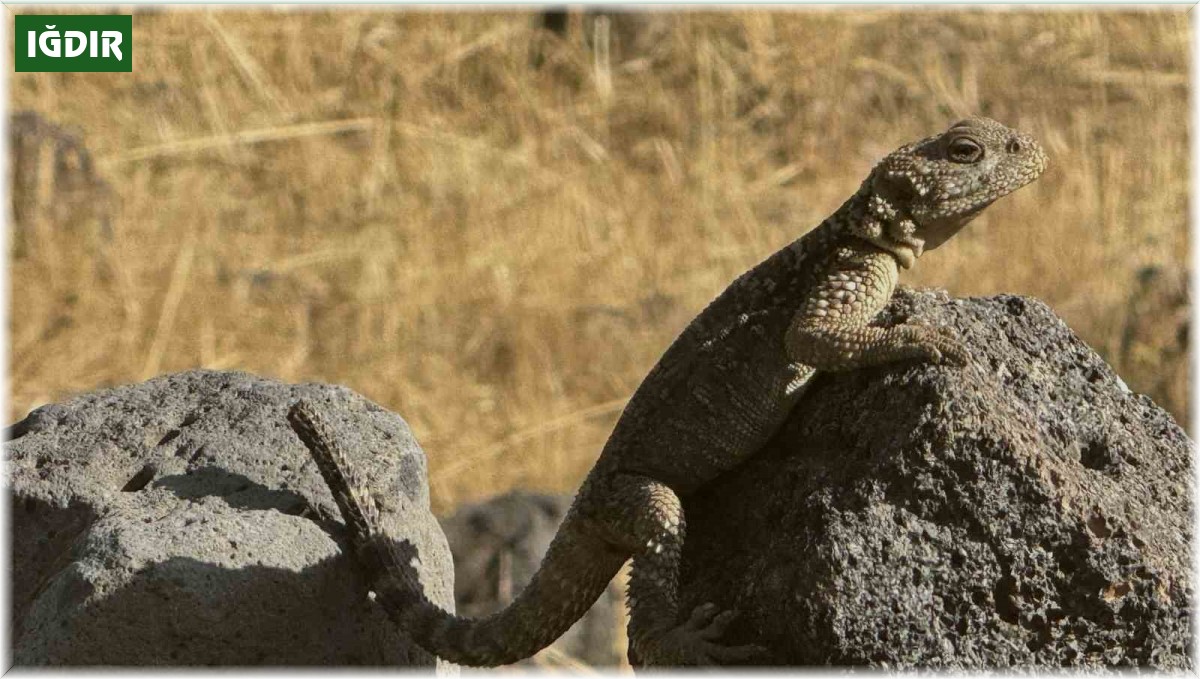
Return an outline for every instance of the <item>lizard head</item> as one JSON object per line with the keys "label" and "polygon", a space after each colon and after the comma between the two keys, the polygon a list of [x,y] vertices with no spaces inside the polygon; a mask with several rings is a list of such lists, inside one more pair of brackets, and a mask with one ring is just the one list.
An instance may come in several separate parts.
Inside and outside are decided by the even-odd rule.
{"label": "lizard head", "polygon": [[866,197],[865,216],[855,230],[860,236],[893,253],[904,268],[908,268],[924,251],[936,248],[956,233],[994,201],[1032,182],[1042,174],[1048,163],[1046,154],[1032,137],[987,118],[971,117],[956,123],[941,134],[903,146],[885,157],[874,169],[864,185]]}

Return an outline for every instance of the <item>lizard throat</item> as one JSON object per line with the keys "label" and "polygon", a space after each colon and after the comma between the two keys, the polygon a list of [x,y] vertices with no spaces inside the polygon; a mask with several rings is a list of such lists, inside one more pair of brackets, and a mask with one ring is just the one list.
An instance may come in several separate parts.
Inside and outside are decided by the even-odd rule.
{"label": "lizard throat", "polygon": [[905,270],[909,269],[915,264],[916,260],[920,255],[917,248],[913,246],[905,244],[896,243],[888,247],[882,247],[895,257],[900,267]]}
{"label": "lizard throat", "polygon": [[839,209],[840,222],[844,231],[857,237],[892,255],[896,260],[900,268],[907,270],[912,267],[925,250],[925,240],[917,235],[918,227],[907,211],[897,207],[904,202],[884,192],[876,191],[865,182],[863,187]]}
{"label": "lizard throat", "polygon": [[871,239],[871,243],[894,256],[898,264],[902,269],[907,270],[911,268],[922,253],[922,249],[918,246],[911,244],[898,242],[890,239],[885,235],[876,239]]}
{"label": "lizard throat", "polygon": [[856,235],[882,250],[892,255],[903,270],[911,269],[915,262],[924,252],[924,243],[920,238],[910,237],[902,241],[895,238],[886,233],[868,235],[860,233]]}

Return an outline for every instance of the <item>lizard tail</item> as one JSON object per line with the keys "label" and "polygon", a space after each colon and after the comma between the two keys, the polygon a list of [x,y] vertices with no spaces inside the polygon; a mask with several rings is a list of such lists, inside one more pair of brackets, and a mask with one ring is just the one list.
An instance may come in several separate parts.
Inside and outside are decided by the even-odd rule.
{"label": "lizard tail", "polygon": [[396,543],[383,532],[378,510],[367,487],[354,474],[343,449],[338,445],[331,429],[307,401],[301,400],[288,411],[289,423],[307,447],[331,491],[351,535],[355,552],[370,576],[378,601],[396,625],[423,649],[453,663],[474,666],[493,666],[512,663],[533,655],[557,639],[593,605],[629,556],[588,531],[574,509],[570,512],[557,533],[541,565],[527,586],[506,609],[480,619],[459,618],[426,598],[409,559],[403,558]]}
{"label": "lizard tail", "polygon": [[469,619],[451,615],[423,598],[412,606],[412,590],[393,599],[391,591],[379,592],[379,598],[395,622],[420,646],[442,658],[458,664],[476,666],[493,666],[513,663],[533,655],[553,642],[581,618],[602,594],[627,557],[600,543],[586,544],[576,536],[572,520],[568,519],[559,530],[538,571],[511,604],[501,611],[481,619]]}

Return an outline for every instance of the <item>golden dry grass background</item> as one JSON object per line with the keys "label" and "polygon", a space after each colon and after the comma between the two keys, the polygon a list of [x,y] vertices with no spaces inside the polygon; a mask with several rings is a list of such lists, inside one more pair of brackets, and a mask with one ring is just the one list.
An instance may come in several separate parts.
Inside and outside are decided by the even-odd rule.
{"label": "golden dry grass background", "polygon": [[56,195],[45,187],[11,233],[10,422],[40,404],[81,392],[193,367],[245,370],[290,381],[319,380],[346,384],[407,418],[429,456],[435,510],[517,486],[569,491],[591,465],[627,396],[686,321],[737,274],[816,224],[854,190],[874,162],[897,145],[939,131],[958,118],[979,112],[1034,133],[1051,154],[1052,166],[1042,180],[999,203],[948,245],[922,259],[907,283],[940,286],[960,295],[1017,293],[1042,297],[1131,383],[1183,417],[1186,412],[1186,332],[1161,320],[1187,311],[1175,294],[1162,303],[1147,286],[1186,270],[1189,22],[1183,11],[705,11],[594,21],[576,16],[566,41],[544,36],[529,13],[325,9],[317,11],[137,10],[135,14],[133,74],[12,74],[9,105],[78,131],[110,189],[107,200]]}

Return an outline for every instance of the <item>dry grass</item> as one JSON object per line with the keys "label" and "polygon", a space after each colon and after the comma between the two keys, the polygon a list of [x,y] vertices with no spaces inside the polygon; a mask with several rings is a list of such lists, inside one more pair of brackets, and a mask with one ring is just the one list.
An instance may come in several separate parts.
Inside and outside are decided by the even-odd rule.
{"label": "dry grass", "polygon": [[924,259],[908,283],[943,286],[960,295],[1012,292],[1042,297],[1139,389],[1175,384],[1175,415],[1186,413],[1186,361],[1120,363],[1137,275],[1144,267],[1185,268],[1189,22],[1183,12],[1073,12],[762,11],[671,13],[640,47],[621,34],[610,50],[589,50],[576,29],[568,42],[545,40],[543,66],[531,67],[531,44],[540,42],[529,15],[416,11],[196,11],[136,11],[134,74],[13,74],[9,103],[79,130],[113,192],[111,229],[98,228],[99,217],[58,219],[51,210],[15,224],[22,247],[11,259],[11,420],[37,405],[83,391],[197,366],[344,383],[405,416],[428,451],[436,509],[517,486],[569,490],[589,467],[628,394],[683,324],[736,274],[814,225],[852,192],[873,162],[893,147],[975,112],[1030,130],[1045,142],[1054,163],[1044,179],[997,205],[955,241]]}

